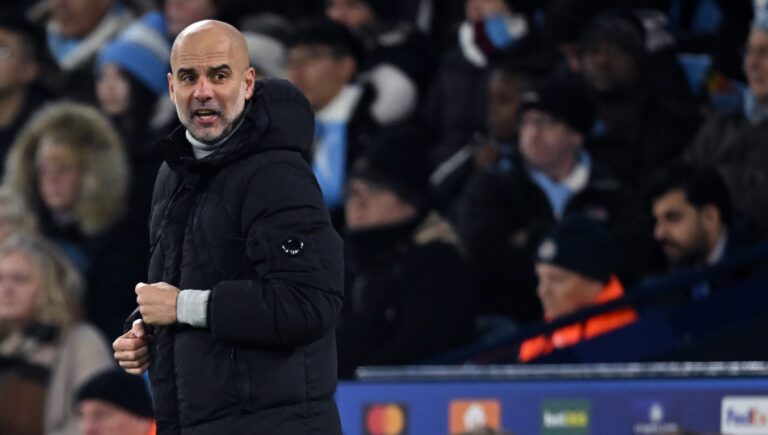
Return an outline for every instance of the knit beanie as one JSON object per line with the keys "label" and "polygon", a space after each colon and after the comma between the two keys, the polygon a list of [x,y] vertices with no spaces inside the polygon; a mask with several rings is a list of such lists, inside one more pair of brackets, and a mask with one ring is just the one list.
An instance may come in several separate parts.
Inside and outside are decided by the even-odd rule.
{"label": "knit beanie", "polygon": [[605,43],[613,44],[626,51],[638,62],[641,67],[647,62],[648,52],[646,46],[646,36],[643,24],[636,15],[629,11],[621,10],[600,13],[588,24],[581,38],[582,49],[586,51],[592,50]]}
{"label": "knit beanie", "polygon": [[327,47],[334,51],[337,55],[350,55],[360,66],[364,53],[364,49],[361,41],[348,29],[342,24],[322,18],[320,19],[311,19],[305,20],[299,23],[288,36],[286,45],[290,49],[302,45],[317,45]]}
{"label": "knit beanie", "polygon": [[76,402],[79,403],[85,400],[92,399],[101,400],[111,404],[139,417],[154,418],[152,402],[147,388],[143,379],[139,376],[129,374],[119,369],[110,369],[95,376],[86,382],[78,391],[76,395]]}
{"label": "knit beanie", "polygon": [[544,83],[533,90],[522,94],[519,112],[521,116],[525,111],[533,109],[539,110],[548,114],[559,120],[578,132],[585,138],[589,137],[596,118],[596,106],[590,94],[580,83],[566,79],[556,79]]}
{"label": "knit beanie", "polygon": [[589,278],[604,282],[608,281],[613,273],[615,265],[616,247],[609,232],[604,223],[579,215],[574,215],[564,219],[551,229],[539,246],[536,257],[537,261],[559,266]]}
{"label": "knit beanie", "polygon": [[159,96],[165,94],[168,88],[167,79],[167,74],[170,70],[169,66],[170,46],[165,36],[165,19],[159,12],[151,12],[146,15],[123,31],[112,41],[102,48],[97,57],[96,64],[97,73],[105,64],[116,64],[124,71],[133,76],[154,93]]}
{"label": "knit beanie", "polygon": [[354,163],[350,178],[360,178],[383,186],[393,191],[402,199],[420,208],[427,205],[430,168],[425,138],[415,126],[407,125],[385,127],[377,133],[368,146],[366,154]]}

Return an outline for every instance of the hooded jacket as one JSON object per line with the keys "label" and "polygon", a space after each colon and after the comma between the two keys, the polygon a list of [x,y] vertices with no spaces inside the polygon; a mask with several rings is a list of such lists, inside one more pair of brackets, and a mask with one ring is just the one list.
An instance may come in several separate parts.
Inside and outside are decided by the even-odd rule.
{"label": "hooded jacket", "polygon": [[313,114],[306,100],[289,82],[269,79],[259,82],[238,129],[212,154],[197,161],[181,127],[163,142],[168,155],[157,176],[150,220],[151,257],[149,267],[149,282],[165,281],[182,289],[211,289],[206,329],[179,324],[155,328],[150,367],[158,434],[337,434],[341,432],[333,396],[336,384],[336,352],[333,327],[341,308],[343,289],[342,241],[330,224],[319,188],[306,159],[313,136]]}

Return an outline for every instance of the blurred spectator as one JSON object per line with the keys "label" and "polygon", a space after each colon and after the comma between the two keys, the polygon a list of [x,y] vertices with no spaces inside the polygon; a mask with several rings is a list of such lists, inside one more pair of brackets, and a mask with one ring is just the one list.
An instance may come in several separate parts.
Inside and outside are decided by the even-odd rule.
{"label": "blurred spectator", "polygon": [[[719,262],[750,242],[748,233],[743,225],[737,225],[733,216],[731,203],[727,188],[719,174],[712,168],[699,169],[683,164],[673,164],[659,170],[649,181],[648,192],[652,205],[652,212],[655,219],[654,237],[662,249],[670,269],[698,265],[711,265]],[[705,297],[718,288],[727,286],[730,282],[724,277],[719,277],[717,282],[699,284],[692,289],[689,296],[696,299]]]}
{"label": "blurred spectator", "polygon": [[548,2],[545,14],[545,20],[546,30],[549,36],[557,46],[565,61],[568,73],[581,74],[581,47],[580,38],[586,27],[604,6],[605,0],[552,0]]}
{"label": "blurred spectator", "polygon": [[33,209],[40,224],[41,233],[55,241],[73,260],[86,276],[88,285],[85,303],[87,318],[103,330],[109,337],[118,335],[122,329],[122,321],[131,311],[135,304],[134,285],[145,277],[147,249],[146,237],[136,236],[145,233],[145,223],[129,220],[125,214],[128,179],[128,166],[119,137],[106,118],[93,108],[75,103],[64,102],[49,106],[36,114],[18,136],[8,157],[4,185],[23,197],[26,204]]}
{"label": "blurred spectator", "polygon": [[127,209],[138,221],[147,223],[155,177],[163,159],[162,151],[154,143],[169,133],[178,124],[175,109],[168,96],[168,80],[170,47],[165,37],[162,17],[157,11],[146,15],[128,27],[111,42],[102,48],[96,60],[96,92],[101,111],[109,117],[121,137],[129,159],[131,176],[130,197]]}
{"label": "blurred spectator", "polygon": [[96,101],[94,89],[94,72],[93,63],[96,55],[101,46],[109,41],[134,20],[134,13],[119,0],[54,0],[50,2],[51,14],[46,24],[48,46],[60,70],[60,81],[58,89],[62,95],[79,101],[91,103]]}
{"label": "blurred spectator", "polygon": [[528,33],[528,24],[524,17],[516,13],[510,6],[511,1],[497,0],[467,0],[465,4],[465,18],[458,31],[455,44],[442,58],[427,98],[424,109],[427,122],[436,135],[431,158],[433,164],[440,163],[471,140],[474,133],[485,131],[486,109],[486,69],[488,65],[489,57],[513,45]]}
{"label": "blurred spectator", "polygon": [[155,435],[155,429],[153,420],[154,416],[150,395],[145,382],[142,377],[129,374],[121,369],[112,369],[101,373],[88,380],[76,393],[77,411],[80,418],[81,435]]}
{"label": "blurred spectator", "polygon": [[[4,161],[7,153],[17,133],[32,114],[52,97],[40,84],[42,52],[45,50],[43,32],[26,20],[24,16],[16,13],[12,9],[0,11],[0,161]],[[0,168],[0,176],[5,169]]]}
{"label": "blurred spectator", "polygon": [[286,74],[287,52],[286,41],[289,33],[290,25],[288,21],[278,15],[272,14],[261,14],[248,17],[242,21],[240,26],[247,43],[251,65],[256,71],[256,80],[267,77],[285,78]]}
{"label": "blurred spectator", "polygon": [[132,147],[141,147],[160,138],[169,131],[168,125],[174,116],[174,111],[171,103],[166,104],[168,90],[167,75],[170,69],[168,62],[171,47],[165,38],[162,17],[159,13],[155,12],[144,16],[138,21],[129,26],[114,39],[100,50],[96,60],[96,92],[100,109],[111,118],[122,138]]}
{"label": "blurred spectator", "polygon": [[341,220],[338,216],[343,202],[343,192],[348,168],[355,159],[363,153],[371,139],[371,134],[380,127],[370,109],[374,95],[372,89],[354,81],[361,57],[361,46],[352,34],[343,26],[337,23],[321,20],[302,23],[289,40],[288,69],[288,78],[304,93],[316,115],[314,154],[312,158],[313,168],[327,205],[337,227]]}
{"label": "blurred spectator", "polygon": [[720,172],[729,190],[735,206],[738,210],[761,227],[764,231],[768,231],[768,145],[768,11],[757,15],[752,27],[747,44],[744,65],[749,87],[745,94],[743,109],[737,113],[721,113],[710,116],[703,125],[690,148],[685,152],[684,160],[698,167],[713,166]]}
{"label": "blurred spectator", "polygon": [[414,113],[433,72],[434,66],[433,52],[426,38],[412,25],[402,20],[398,14],[402,2],[394,0],[327,0],[327,17],[344,25],[363,41],[364,53],[359,70],[360,80],[371,84],[375,92],[375,98],[371,109],[374,116],[380,123],[385,124],[401,121]]}
{"label": "blurred spectator", "polygon": [[165,0],[163,6],[164,14],[167,21],[167,31],[169,40],[173,40],[186,27],[195,22],[207,19],[215,19],[219,18],[219,4],[223,0]]}
{"label": "blurred spectator", "polygon": [[429,208],[427,200],[428,168],[424,140],[414,130],[404,127],[390,127],[381,133],[365,158],[356,163],[348,184],[346,203],[346,230],[347,298],[337,329],[340,376],[351,377],[359,365],[390,365],[414,363],[467,342],[472,338],[476,296],[472,290],[464,261],[459,252],[457,237],[448,223]]}
{"label": "blurred spectator", "polygon": [[461,148],[437,167],[430,176],[434,196],[440,209],[448,210],[448,216],[453,218],[456,197],[460,194],[469,178],[475,170],[495,170],[495,166],[508,166],[511,156],[517,147],[518,137],[518,110],[522,94],[532,89],[542,76],[546,76],[553,63],[539,52],[532,55],[522,50],[512,50],[497,58],[490,64],[488,73],[487,94],[488,107],[487,136],[478,132],[471,142]]}
{"label": "blurred spectator", "polygon": [[[647,32],[639,14],[628,12],[612,12],[599,15],[589,24],[581,41],[582,47],[581,68],[584,77],[598,97],[598,113],[600,121],[596,127],[597,138],[590,148],[596,162],[611,170],[620,180],[634,187],[660,164],[678,158],[697,128],[698,116],[696,107],[692,102],[685,76],[673,53],[664,50],[669,43],[669,37],[663,31],[650,25]],[[653,43],[660,45],[652,57],[648,47]]]}
{"label": "blurred spectator", "polygon": [[574,212],[582,212],[608,222],[615,239],[621,243],[618,274],[625,283],[634,282],[644,270],[646,235],[643,215],[631,194],[593,162],[584,147],[594,120],[595,109],[588,92],[569,80],[543,83],[537,90],[525,93],[521,99],[519,152],[512,156],[509,167],[496,171],[482,171],[474,174],[463,195],[459,219],[459,230],[467,247],[485,303],[484,312],[507,315],[519,323],[527,323],[541,319],[540,305],[535,293],[536,284],[532,259],[544,233],[557,221]]}
{"label": "blurred spectator", "polygon": [[78,321],[77,296],[82,292],[80,276],[66,258],[42,239],[32,236],[22,236],[10,239],[0,247],[0,404],[0,426],[5,434],[36,434],[69,435],[78,433],[77,420],[73,412],[75,391],[92,375],[115,364],[102,336],[90,326]]}
{"label": "blurred spectator", "polygon": [[[539,279],[537,293],[543,307],[545,321],[551,321],[591,306],[602,304],[621,298],[625,291],[615,272],[616,248],[608,230],[602,223],[580,216],[573,216],[563,220],[553,228],[540,245],[537,253],[536,273]],[[632,308],[624,308],[588,318],[584,322],[563,327],[546,336],[537,336],[522,343],[519,353],[519,362],[529,362],[548,354],[555,350],[568,347],[635,322],[639,316]]]}
{"label": "blurred spectator", "polygon": [[0,244],[4,242],[13,236],[20,235],[36,234],[38,229],[35,217],[17,193],[5,187],[0,188],[0,189]]}

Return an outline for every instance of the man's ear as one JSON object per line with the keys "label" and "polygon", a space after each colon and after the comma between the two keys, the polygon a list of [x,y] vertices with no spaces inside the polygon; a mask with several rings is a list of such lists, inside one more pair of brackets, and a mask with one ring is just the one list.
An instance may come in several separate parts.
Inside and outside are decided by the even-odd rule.
{"label": "man's ear", "polygon": [[339,64],[339,70],[341,74],[345,79],[345,83],[351,82],[354,77],[357,69],[357,62],[350,56],[346,56],[341,58]]}
{"label": "man's ear", "polygon": [[245,75],[246,93],[246,100],[249,100],[253,95],[255,87],[256,77],[256,72],[253,67],[249,67],[246,71]]}
{"label": "man's ear", "polygon": [[715,204],[707,204],[699,208],[702,221],[708,228],[713,229],[717,226],[723,225],[723,220],[719,210]]}
{"label": "man's ear", "polygon": [[169,99],[170,97],[171,101],[175,101],[174,98],[174,86],[173,75],[170,71],[167,75],[168,85],[169,95]]}

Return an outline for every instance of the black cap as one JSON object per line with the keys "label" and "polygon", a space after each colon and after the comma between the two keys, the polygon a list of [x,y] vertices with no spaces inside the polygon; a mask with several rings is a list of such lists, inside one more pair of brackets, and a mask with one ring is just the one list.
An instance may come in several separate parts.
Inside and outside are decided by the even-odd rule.
{"label": "black cap", "polygon": [[327,47],[331,49],[338,55],[350,55],[359,65],[362,60],[364,50],[362,44],[352,32],[341,24],[324,18],[322,19],[311,19],[300,22],[294,30],[287,38],[287,45],[289,49],[301,45],[318,45]]}
{"label": "black cap", "polygon": [[425,206],[427,202],[430,169],[425,137],[415,126],[408,124],[403,124],[382,128],[372,139],[364,156],[357,160],[353,166],[350,178],[360,178],[383,186],[393,191],[402,199],[418,207]]}
{"label": "black cap", "polygon": [[556,265],[590,278],[603,282],[608,282],[614,271],[615,264],[616,248],[611,236],[604,223],[581,215],[573,215],[565,218],[549,231],[539,246],[536,258],[538,262]]}
{"label": "black cap", "polygon": [[143,379],[139,376],[129,374],[119,369],[111,369],[95,376],[86,382],[77,393],[76,398],[77,403],[90,399],[102,400],[120,408],[136,416],[150,418],[154,417],[152,402],[146,385]]}
{"label": "black cap", "polygon": [[596,106],[590,93],[578,82],[571,80],[559,79],[546,82],[531,91],[525,92],[521,97],[521,102],[519,112],[521,116],[527,110],[534,109],[542,111],[556,118],[578,132],[586,138],[589,136],[595,121],[596,113]]}
{"label": "black cap", "polygon": [[582,49],[586,51],[592,50],[605,43],[613,44],[626,51],[642,65],[647,61],[646,38],[645,28],[639,18],[630,10],[618,9],[599,14],[591,21],[585,29],[581,39]]}

